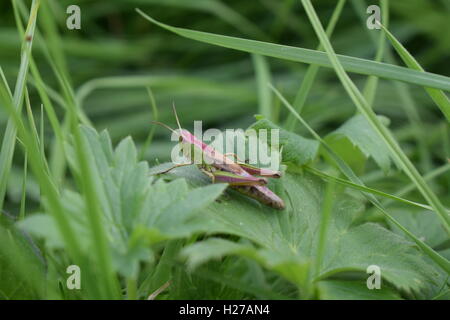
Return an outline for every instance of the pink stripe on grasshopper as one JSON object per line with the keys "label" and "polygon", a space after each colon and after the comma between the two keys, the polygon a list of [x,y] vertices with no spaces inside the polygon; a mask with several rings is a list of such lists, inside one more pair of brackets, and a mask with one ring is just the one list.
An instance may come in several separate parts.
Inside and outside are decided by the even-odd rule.
{"label": "pink stripe on grasshopper", "polygon": [[[277,209],[285,209],[284,201],[263,184],[267,184],[267,180],[262,177],[254,177],[251,173],[258,175],[270,177],[279,178],[280,172],[261,169],[249,165],[236,163],[202,141],[198,139],[188,131],[181,128],[174,106],[174,111],[179,129],[178,134],[182,141],[193,145],[201,150],[204,155],[213,161],[213,167],[220,171],[231,174],[232,175],[220,174],[213,174],[214,179],[228,183],[238,191],[263,203]],[[173,129],[162,123],[153,120],[152,122],[163,126],[175,133]]]}
{"label": "pink stripe on grasshopper", "polygon": [[190,143],[199,148],[203,151],[205,156],[213,160],[215,166],[226,171],[232,172],[241,175],[245,177],[253,177],[238,164],[202,141],[188,131],[189,130],[182,129],[178,131],[184,142]]}

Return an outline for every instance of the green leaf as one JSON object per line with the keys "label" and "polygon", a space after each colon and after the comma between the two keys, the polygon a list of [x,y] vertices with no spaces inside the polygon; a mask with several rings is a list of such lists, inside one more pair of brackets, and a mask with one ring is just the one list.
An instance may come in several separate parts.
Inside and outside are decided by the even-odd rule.
{"label": "green leaf", "polygon": [[[99,134],[92,128],[82,126],[81,131],[86,143],[88,159],[102,214],[102,223],[106,231],[110,250],[116,270],[127,276],[136,276],[139,261],[152,261],[152,255],[148,245],[167,239],[181,238],[189,236],[199,228],[196,224],[191,223],[193,219],[202,209],[219,197],[226,185],[222,184],[207,185],[200,188],[189,189],[184,178],[168,182],[161,179],[157,180],[150,176],[147,162],[138,162],[136,149],[131,138],[125,138],[114,150],[106,130]],[[62,195],[62,201],[72,227],[76,230],[86,254],[90,252],[90,231],[86,217],[83,213],[86,210],[82,195],[76,192],[65,190]],[[52,246],[62,245],[58,240],[58,233],[49,216],[38,215],[27,217],[21,225],[35,235],[46,238]],[[75,166],[73,158],[68,162]],[[46,224],[43,230],[37,227]]]}
{"label": "green leaf", "polygon": [[[437,216],[430,211],[409,207],[407,208],[402,208],[398,207],[390,210],[392,216],[415,235],[421,239],[431,247],[435,248],[447,241],[448,239]],[[391,223],[389,223],[392,230],[400,235],[404,235],[396,226]]]}
{"label": "green leaf", "polygon": [[[367,157],[372,157],[382,170],[386,173],[389,171],[391,163],[391,159],[389,151],[383,141],[377,138],[377,134],[370,125],[363,115],[358,114],[348,120],[340,127],[325,138],[325,141],[329,142],[332,146],[340,140],[346,138],[355,146]],[[340,155],[346,152],[344,148],[333,148]],[[379,116],[380,120],[387,123],[389,119]],[[351,157],[346,157],[344,155],[343,159],[347,161],[347,158],[351,161]],[[349,151],[346,155],[350,155]]]}
{"label": "green leaf", "polygon": [[47,247],[51,249],[57,249],[64,248],[64,243],[58,229],[57,228],[53,219],[49,215],[36,213],[36,214],[31,215],[24,220],[17,223],[18,227],[23,229],[37,237],[45,239]]}
{"label": "green leaf", "polygon": [[266,119],[261,119],[249,127],[249,129],[253,129],[257,131],[263,129],[268,129],[268,140],[270,143],[270,130],[275,129],[279,129],[279,143],[282,148],[282,162],[288,163],[292,163],[299,166],[312,162],[316,157],[318,153],[320,143],[314,140],[305,138],[299,135],[292,133],[281,128]]}
{"label": "green leaf", "polygon": [[[211,238],[187,247],[183,252],[192,268],[210,259],[216,259],[229,254],[242,256],[253,259],[261,263],[268,269],[276,272],[303,289],[307,288],[308,271],[316,254],[322,204],[324,195],[324,182],[307,173],[288,173],[281,179],[285,193],[281,195],[287,203],[287,209],[281,212],[265,206],[243,196],[230,192],[232,199],[212,204],[205,210],[202,219],[208,221],[207,233],[233,234],[252,241],[254,244],[236,243],[226,239]],[[363,204],[358,200],[347,195],[341,191],[333,194],[333,207],[329,229],[326,240],[324,259],[316,280],[321,280],[345,271],[357,271],[365,274],[368,266],[377,264],[381,269],[382,277],[402,290],[418,290],[431,280],[436,271],[432,265],[427,264],[413,243],[376,224],[370,223],[354,225],[364,210]]]}
{"label": "green leaf", "polygon": [[401,299],[399,295],[395,291],[388,287],[383,286],[379,289],[368,290],[365,280],[358,281],[338,280],[327,280],[318,282],[318,295],[321,300],[397,300]]}
{"label": "green leaf", "polygon": [[[322,147],[326,150],[328,155],[332,158],[343,174],[355,185],[355,184],[362,188],[366,188],[362,182],[355,174],[352,170],[327,144],[305,121],[293,108],[281,94],[281,93],[271,86],[272,89],[284,104],[313,136],[316,140],[320,141]],[[365,198],[371,202],[386,218],[398,227],[411,239],[412,239],[421,250],[444,270],[448,273],[450,272],[450,264],[448,260],[439,255],[439,254],[396,221],[383,207],[379,201],[371,194],[365,193]]]}
{"label": "green leaf", "polygon": [[[187,38],[220,46],[247,52],[259,54],[286,60],[316,65],[331,68],[332,64],[325,53],[320,51],[294,47],[221,35],[175,27],[160,22],[154,19],[137,9],[137,12],[149,21],[165,29]],[[418,85],[450,91],[450,81],[447,77],[426,72],[422,72],[384,63],[346,56],[338,55],[339,59],[346,71],[367,75],[373,75],[382,78],[397,80]]]}
{"label": "green leaf", "polygon": [[[350,139],[344,136],[340,135],[330,135],[324,138],[324,140],[345,163],[357,174],[363,174],[367,160],[367,156],[362,152],[360,148],[350,141]],[[320,152],[327,161],[329,163],[333,165],[334,163],[332,157],[330,157],[325,148],[322,145],[320,148]]]}
{"label": "green leaf", "polygon": [[367,223],[353,228],[348,225],[343,225],[338,228],[330,228],[329,237],[334,240],[332,245],[329,244],[328,251],[330,254],[325,259],[321,277],[330,276],[340,271],[345,271],[358,270],[365,271],[369,265],[376,265],[380,267],[382,277],[393,284],[400,289],[407,291],[413,290],[417,291],[424,287],[433,281],[433,276],[437,276],[437,270],[426,264],[424,260],[418,255],[414,244],[384,228],[376,224],[371,223]]}

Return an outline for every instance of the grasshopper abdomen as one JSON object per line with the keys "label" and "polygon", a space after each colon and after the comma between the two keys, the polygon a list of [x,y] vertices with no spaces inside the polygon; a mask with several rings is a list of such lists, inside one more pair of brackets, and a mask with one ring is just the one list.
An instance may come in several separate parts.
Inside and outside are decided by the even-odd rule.
{"label": "grasshopper abdomen", "polygon": [[268,188],[264,186],[237,186],[233,188],[239,192],[260,202],[276,209],[282,210],[286,207],[284,201],[280,198]]}

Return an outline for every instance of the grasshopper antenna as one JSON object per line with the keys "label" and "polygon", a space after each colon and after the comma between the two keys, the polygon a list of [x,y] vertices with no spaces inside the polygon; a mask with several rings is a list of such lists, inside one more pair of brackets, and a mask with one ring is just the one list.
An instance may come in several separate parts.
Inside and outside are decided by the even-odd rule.
{"label": "grasshopper antenna", "polygon": [[176,120],[178,127],[181,133],[182,130],[179,120],[176,110],[174,102],[173,104],[173,110]]}
{"label": "grasshopper antenna", "polygon": [[174,133],[176,133],[176,131],[167,125],[161,122],[157,121],[151,121],[151,123],[159,125],[169,130]]}

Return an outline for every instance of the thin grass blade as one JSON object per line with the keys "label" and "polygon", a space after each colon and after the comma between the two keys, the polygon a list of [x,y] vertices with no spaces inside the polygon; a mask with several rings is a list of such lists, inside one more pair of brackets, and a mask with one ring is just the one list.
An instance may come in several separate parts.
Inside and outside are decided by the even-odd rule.
{"label": "thin grass blade", "polygon": [[[270,84],[271,89],[275,92],[276,96],[281,100],[283,104],[300,122],[310,133],[315,139],[319,141],[331,158],[333,159],[340,170],[350,181],[357,185],[365,187],[364,183],[359,179],[353,171],[340,156],[337,155],[333,150],[308,124],[294,109],[279,91]],[[371,193],[362,193],[384,216],[394,224],[416,243],[418,247],[444,270],[450,274],[450,262],[439,254],[404,227],[388,213],[377,199]]]}
{"label": "thin grass blade", "polygon": [[[136,11],[149,21],[167,30],[187,38],[236,50],[268,56],[286,60],[310,64],[315,64],[332,69],[332,65],[326,53],[320,51],[275,44],[271,43],[245,39],[186,29],[171,26],[160,22],[147,15],[137,8]],[[398,66],[348,56],[338,55],[338,59],[342,64],[346,71],[366,75],[373,75],[382,78],[397,80],[418,85],[450,91],[450,80],[448,77],[427,72],[421,72]]]}
{"label": "thin grass blade", "polygon": [[[417,71],[426,72],[417,61],[407,50],[395,37],[383,24],[379,23],[379,24],[394,48],[399,55],[402,59],[405,64],[410,68]],[[450,120],[450,101],[448,97],[440,90],[432,88],[425,87],[426,91],[445,116],[448,122]]]}
{"label": "thin grass blade", "polygon": [[450,234],[450,217],[447,211],[438,198],[429,187],[423,178],[402,150],[388,129],[383,125],[356,86],[348,76],[335,53],[328,39],[317,15],[310,1],[308,0],[301,0],[307,12],[309,18],[313,26],[331,61],[340,80],[351,99],[358,109],[366,118],[380,138],[386,144],[397,163],[414,183],[416,184],[418,189],[440,218],[444,227],[448,234]]}

